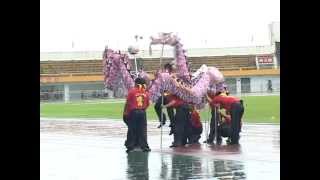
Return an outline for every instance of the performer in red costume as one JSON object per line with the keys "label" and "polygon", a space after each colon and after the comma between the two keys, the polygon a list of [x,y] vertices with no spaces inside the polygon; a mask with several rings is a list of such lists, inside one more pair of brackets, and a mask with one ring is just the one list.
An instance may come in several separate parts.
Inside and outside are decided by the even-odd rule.
{"label": "performer in red costume", "polygon": [[200,137],[201,139],[201,134],[203,130],[202,124],[200,120],[200,116],[198,112],[195,108],[195,107],[191,105],[191,109],[190,114],[191,118],[190,119],[191,131],[189,135],[188,136],[188,143],[191,144],[198,144],[199,142]]}
{"label": "performer in red costume", "polygon": [[125,117],[127,117],[128,130],[126,143],[125,144],[127,148],[127,152],[128,152],[132,151],[135,147],[139,147],[145,152],[151,151],[150,150],[150,149],[147,142],[146,127],[147,129],[146,109],[148,108],[149,104],[149,95],[147,91],[146,92],[145,81],[143,78],[137,78],[135,81],[135,87],[129,90],[126,102],[126,106],[124,114]]}
{"label": "performer in red costume", "polygon": [[176,109],[176,113],[175,115],[173,128],[174,140],[171,146],[169,147],[175,147],[184,146],[187,142],[187,133],[191,131],[188,130],[189,127],[188,124],[190,119],[189,114],[189,105],[177,96],[171,94],[171,95],[168,96],[168,101],[170,102],[162,107],[171,107]]}
{"label": "performer in red costume", "polygon": [[207,97],[211,107],[213,108],[216,107],[220,107],[224,109],[228,112],[230,112],[231,120],[231,130],[232,128],[231,136],[231,140],[230,144],[239,144],[239,134],[241,130],[241,119],[243,115],[244,111],[242,100],[236,97],[226,95],[225,92],[219,92],[212,98],[208,96],[209,97]]}

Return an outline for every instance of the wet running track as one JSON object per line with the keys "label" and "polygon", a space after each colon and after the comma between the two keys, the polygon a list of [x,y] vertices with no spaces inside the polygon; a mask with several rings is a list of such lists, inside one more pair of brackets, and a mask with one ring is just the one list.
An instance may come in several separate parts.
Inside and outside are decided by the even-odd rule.
{"label": "wet running track", "polygon": [[275,180],[280,179],[280,129],[279,125],[264,125],[244,124],[241,135],[240,145],[226,145],[224,140],[223,145],[209,145],[201,143],[205,140],[205,128],[199,145],[193,145],[181,148],[169,148],[172,142],[173,136],[169,136],[169,129],[167,126],[163,128],[163,145],[161,150],[160,145],[160,129],[156,129],[158,122],[148,122],[148,142],[152,151],[148,153],[140,152],[132,152],[128,154],[125,151],[124,142],[127,128],[122,121],[107,120],[92,120],[64,119],[57,120],[41,118],[40,123],[40,176],[42,180],[86,180],[90,179],[94,180],[155,179],[226,179]]}

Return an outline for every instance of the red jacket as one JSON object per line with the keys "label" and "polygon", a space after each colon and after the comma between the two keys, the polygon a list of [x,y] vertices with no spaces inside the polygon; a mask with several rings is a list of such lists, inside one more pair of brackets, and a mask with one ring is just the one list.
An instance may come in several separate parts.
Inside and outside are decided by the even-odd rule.
{"label": "red jacket", "polygon": [[124,113],[126,115],[128,115],[132,110],[137,109],[146,110],[149,105],[149,93],[143,88],[135,87],[131,89],[128,92],[126,103],[126,109]]}
{"label": "red jacket", "polygon": [[232,117],[228,116],[224,118],[226,123],[229,125],[231,125],[231,118]]}
{"label": "red jacket", "polygon": [[[222,117],[224,118],[226,123],[229,125],[231,125],[231,117],[230,112],[226,112],[226,115],[229,115],[226,117]],[[242,120],[241,118],[240,126],[242,126]]]}
{"label": "red jacket", "polygon": [[221,94],[217,96],[214,96],[211,103],[210,104],[211,107],[214,107],[214,105],[218,105],[219,104],[220,106],[228,111],[232,110],[231,109],[231,106],[233,103],[240,102],[240,99],[236,97],[232,96],[228,96],[224,94]]}
{"label": "red jacket", "polygon": [[170,107],[176,108],[180,106],[185,103],[182,99],[177,96],[171,94],[167,96],[169,103],[174,100],[176,102]]}
{"label": "red jacket", "polygon": [[191,118],[192,126],[194,126],[196,128],[201,128],[202,126],[200,119],[200,117],[199,113],[195,110],[194,109],[191,113]]}

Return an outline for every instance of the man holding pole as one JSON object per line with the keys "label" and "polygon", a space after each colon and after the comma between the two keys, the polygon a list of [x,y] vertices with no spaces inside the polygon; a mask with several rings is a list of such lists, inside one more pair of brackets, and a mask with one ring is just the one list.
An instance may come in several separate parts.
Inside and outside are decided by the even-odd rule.
{"label": "man holding pole", "polygon": [[[164,105],[168,104],[168,98],[170,94],[170,92],[166,91],[164,91],[162,95],[163,96],[160,96],[156,103],[154,107],[156,112],[159,119],[160,125],[157,127],[159,128],[166,123],[166,116],[162,111],[161,106],[163,102]],[[172,107],[167,107],[167,112],[169,117],[170,123],[169,127],[171,127],[171,130],[169,134],[170,136],[173,132],[172,129],[174,121],[174,111]],[[164,71],[170,74],[174,73],[174,66],[172,63],[168,63],[164,65]],[[162,123],[161,120],[161,115],[162,117]],[[162,99],[163,97],[163,101],[162,103]]]}
{"label": "man holding pole", "polygon": [[[216,129],[217,129],[216,126],[218,126],[219,117],[217,112],[217,108],[215,107],[209,106],[211,107],[211,118],[209,126],[210,126],[210,131],[208,139],[207,138],[205,142],[204,140],[204,143],[211,144],[213,144],[215,137],[216,132],[217,134]],[[215,95],[214,92],[208,92],[207,96],[207,100],[209,101],[213,99]],[[220,141],[220,140],[217,136],[217,141]],[[208,104],[210,105],[210,103]],[[215,142],[217,143],[219,142]]]}
{"label": "man holding pole", "polygon": [[189,125],[190,116],[189,113],[189,105],[184,101],[178,97],[174,95],[170,95],[169,98],[169,103],[162,106],[166,108],[171,107],[176,109],[176,112],[174,120],[175,121],[174,124],[173,128],[174,140],[171,146],[169,147],[175,147],[184,146],[187,142],[188,133],[190,132],[190,129],[187,128],[191,128]]}
{"label": "man holding pole", "polygon": [[[239,144],[239,134],[241,130],[241,121],[244,111],[242,100],[236,97],[232,96],[227,96],[224,91],[223,92],[219,92],[212,98],[208,96],[207,97],[211,107],[214,108],[219,107],[219,106],[226,110],[226,111],[230,112],[231,120],[231,130],[232,128],[231,137],[231,143],[229,144]],[[216,113],[214,114],[218,114],[220,113]]]}

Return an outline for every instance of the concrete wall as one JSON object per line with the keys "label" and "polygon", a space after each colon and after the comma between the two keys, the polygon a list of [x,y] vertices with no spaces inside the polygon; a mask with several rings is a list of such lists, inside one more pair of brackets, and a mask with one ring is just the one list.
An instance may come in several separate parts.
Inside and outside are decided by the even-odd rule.
{"label": "concrete wall", "polygon": [[51,85],[41,85],[40,88],[40,100],[60,101],[62,101],[64,97],[64,85],[62,84],[53,84]]}
{"label": "concrete wall", "polygon": [[84,98],[87,98],[91,96],[95,93],[100,93],[104,91],[104,86],[103,82],[99,83],[99,82],[97,83],[92,83],[74,84],[69,84],[70,98],[70,100],[73,100],[82,99],[81,96],[84,96]]}
{"label": "concrete wall", "polygon": [[260,76],[256,77],[250,77],[251,81],[251,92],[266,92],[268,88],[268,80],[271,80],[272,84],[272,87],[273,91],[280,91],[280,77],[272,76]]}
{"label": "concrete wall", "polygon": [[[243,76],[241,77],[230,77],[226,78],[226,82],[228,86],[229,90],[231,94],[236,94],[243,93],[243,90],[241,86],[246,86],[250,89],[250,93],[263,93],[268,92],[268,80],[271,80],[273,92],[279,92],[280,90],[280,77],[278,76]],[[241,80],[244,78],[249,78],[250,80],[250,84],[242,84]]]}
{"label": "concrete wall", "polygon": [[62,84],[54,84],[50,85],[41,85],[40,87],[40,91],[63,91],[64,89],[64,85]]}
{"label": "concrete wall", "polygon": [[[94,94],[98,95],[99,93],[102,94],[105,92],[103,82],[97,82],[91,83],[87,82],[89,83],[75,83],[63,84],[59,84],[41,85],[40,88],[40,93],[44,96],[50,100],[64,100],[68,101],[71,100],[75,100],[91,98],[95,95]],[[57,95],[59,95],[59,98],[56,98]]]}
{"label": "concrete wall", "polygon": [[[91,83],[81,83],[59,84],[44,85],[40,86],[40,92],[46,92],[41,95],[45,95],[45,99],[61,101],[66,100],[64,101],[95,98],[99,98],[103,97],[107,98],[104,93],[108,91],[105,91],[103,82],[99,82]],[[264,93],[268,92],[268,80],[271,80],[273,92],[280,92],[280,76],[245,76],[243,77],[230,77],[226,78],[226,82],[228,86],[230,93],[234,95],[238,95],[244,92],[244,90],[249,91],[248,93]],[[114,95],[116,97],[126,92],[121,92],[119,90],[109,96],[110,99]],[[244,78],[249,78],[250,84],[243,83]],[[69,95],[67,94],[69,91]]]}

